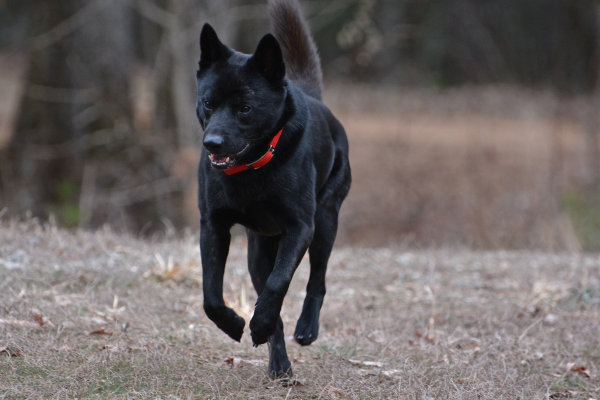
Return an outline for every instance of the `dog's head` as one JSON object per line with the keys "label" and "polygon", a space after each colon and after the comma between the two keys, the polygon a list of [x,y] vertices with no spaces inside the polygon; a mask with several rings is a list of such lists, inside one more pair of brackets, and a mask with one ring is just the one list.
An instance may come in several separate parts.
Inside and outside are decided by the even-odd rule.
{"label": "dog's head", "polygon": [[225,169],[237,164],[254,161],[247,158],[254,156],[256,146],[265,142],[266,137],[281,128],[279,124],[285,107],[286,87],[285,78],[285,68],[281,48],[274,36],[268,34],[263,37],[253,55],[247,55],[231,50],[220,41],[215,31],[209,24],[205,24],[201,32],[200,41],[201,53],[197,75],[197,93],[196,114],[204,131],[203,144],[208,151],[212,166],[219,169]]}

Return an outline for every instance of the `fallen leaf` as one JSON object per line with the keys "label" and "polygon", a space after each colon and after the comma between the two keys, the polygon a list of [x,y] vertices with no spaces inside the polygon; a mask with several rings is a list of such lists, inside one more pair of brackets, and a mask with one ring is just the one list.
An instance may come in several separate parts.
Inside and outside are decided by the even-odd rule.
{"label": "fallen leaf", "polygon": [[154,350],[156,347],[157,346],[153,343],[149,343],[144,346],[147,350]]}
{"label": "fallen leaf", "polygon": [[266,363],[265,360],[256,359],[254,360],[241,360],[242,362],[247,363],[251,365],[258,366],[264,365]]}
{"label": "fallen leaf", "polygon": [[550,399],[556,399],[572,397],[570,393],[565,391],[566,392],[557,392],[550,395],[549,396]]}
{"label": "fallen leaf", "polygon": [[591,373],[588,369],[583,366],[578,366],[574,363],[571,362],[566,364],[567,373],[572,372],[578,374],[580,374],[588,378],[591,378],[592,374]]}
{"label": "fallen leaf", "polygon": [[230,366],[232,367],[236,367],[240,365],[242,361],[242,359],[237,357],[232,357],[225,360],[224,361],[225,364]]}
{"label": "fallen leaf", "polygon": [[33,318],[35,322],[36,322],[41,326],[43,326],[45,322],[44,323],[44,318],[42,314],[35,313],[34,315],[33,313]]}
{"label": "fallen leaf", "polygon": [[18,349],[6,347],[4,349],[0,350],[0,356],[5,357],[18,357],[22,356],[22,354],[20,350]]}
{"label": "fallen leaf", "polygon": [[455,347],[460,350],[477,352],[481,350],[481,345],[479,340],[474,338],[471,338],[467,339],[461,339],[458,341],[453,342],[456,343]]}
{"label": "fallen leaf", "polygon": [[48,325],[48,326],[53,327],[55,326],[53,322],[44,316],[41,312],[37,311],[35,312],[34,312],[32,317],[35,322],[41,327]]}
{"label": "fallen leaf", "polygon": [[386,370],[382,371],[382,374],[389,377],[397,374],[402,372],[402,371],[398,369],[394,369],[392,370]]}
{"label": "fallen leaf", "polygon": [[[580,396],[584,393],[583,392],[574,390],[569,390],[567,391],[557,392],[550,395],[549,398],[571,398],[575,397]],[[585,399],[588,400],[590,399]]]}
{"label": "fallen leaf", "polygon": [[570,371],[583,375],[588,378],[591,378],[591,372],[586,368],[582,366],[580,366],[575,368],[574,368]]}
{"label": "fallen leaf", "polygon": [[105,350],[111,353],[125,352],[129,353],[133,351],[134,350],[124,345],[116,344],[117,345],[107,344],[101,348],[101,350]]}
{"label": "fallen leaf", "polygon": [[134,346],[130,348],[130,351],[136,351],[134,352],[142,351],[146,352],[154,350],[156,350],[156,345],[153,343],[149,343],[141,346]]}
{"label": "fallen leaf", "polygon": [[157,267],[155,268],[149,265],[149,269],[143,275],[144,278],[148,278],[152,277],[161,282],[173,281],[180,282],[187,279],[196,266],[192,261],[187,267],[183,267],[178,263],[173,261],[173,259],[170,255],[166,262],[161,255],[157,253],[155,256]]}
{"label": "fallen leaf", "polygon": [[295,379],[285,379],[285,378],[281,380],[281,385],[284,387],[291,387],[304,386],[304,384],[302,382]]}
{"label": "fallen leaf", "polygon": [[19,326],[25,328],[38,329],[40,328],[39,324],[29,321],[13,319],[1,319],[0,317],[0,324],[4,325]]}
{"label": "fallen leaf", "polygon": [[430,334],[423,333],[416,329],[414,331],[415,336],[425,339],[428,343],[433,344],[435,344],[435,338],[429,335]]}
{"label": "fallen leaf", "polygon": [[364,361],[349,359],[348,361],[353,364],[358,365],[376,367],[380,368],[384,365],[382,362],[370,361]]}
{"label": "fallen leaf", "polygon": [[99,335],[105,334],[108,335],[113,335],[113,333],[112,332],[108,332],[106,331],[106,327],[101,327],[97,329],[88,333],[88,335],[98,334]]}

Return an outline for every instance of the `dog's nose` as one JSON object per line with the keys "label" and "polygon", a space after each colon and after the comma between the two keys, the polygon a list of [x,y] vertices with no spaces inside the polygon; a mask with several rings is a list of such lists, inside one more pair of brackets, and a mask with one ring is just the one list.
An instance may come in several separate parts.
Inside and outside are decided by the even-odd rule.
{"label": "dog's nose", "polygon": [[204,137],[203,142],[204,146],[212,153],[218,153],[221,149],[223,145],[223,140],[222,136],[209,134]]}

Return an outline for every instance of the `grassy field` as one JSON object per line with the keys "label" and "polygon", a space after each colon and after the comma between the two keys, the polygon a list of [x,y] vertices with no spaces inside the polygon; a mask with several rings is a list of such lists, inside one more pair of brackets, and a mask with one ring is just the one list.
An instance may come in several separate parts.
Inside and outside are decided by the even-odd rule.
{"label": "grassy field", "polygon": [[[271,382],[266,375],[267,347],[252,348],[248,330],[239,345],[215,328],[203,313],[198,239],[194,234],[143,241],[104,230],[96,232],[66,231],[31,220],[23,222],[6,221],[0,222],[0,398],[17,399],[30,398],[377,399],[600,399],[600,258],[597,254],[513,252],[478,252],[446,250],[408,252],[390,249],[337,248],[332,255],[319,340],[305,349],[292,342],[291,334],[300,311],[307,277],[307,260],[301,265],[285,301],[283,315],[295,379]],[[246,271],[244,238],[237,238],[232,245],[225,280],[226,301],[248,321],[256,298]]]}
{"label": "grassy field", "polygon": [[590,162],[590,146],[587,128],[598,107],[584,97],[562,98],[555,93],[512,87],[464,87],[439,91],[352,85],[338,85],[325,90],[325,103],[332,108],[346,129],[350,143],[350,158],[353,174],[353,186],[341,214],[339,243],[378,246],[401,243],[419,248],[458,246],[481,250],[515,249],[574,250],[586,245],[578,223],[572,224],[561,205],[566,191],[572,189],[581,192],[594,176]]}

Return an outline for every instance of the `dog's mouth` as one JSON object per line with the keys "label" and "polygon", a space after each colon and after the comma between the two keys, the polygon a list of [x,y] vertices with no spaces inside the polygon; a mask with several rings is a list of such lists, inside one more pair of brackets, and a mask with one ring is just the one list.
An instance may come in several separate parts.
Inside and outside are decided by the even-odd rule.
{"label": "dog's mouth", "polygon": [[224,154],[212,154],[214,153],[209,154],[209,159],[213,167],[219,169],[226,169],[231,167],[235,165],[237,161],[246,151],[250,146],[248,142],[243,149],[237,153],[228,155]]}

